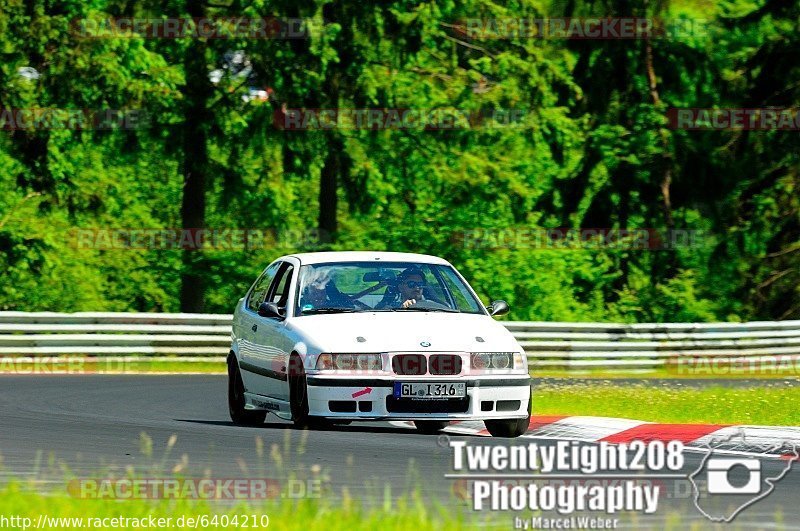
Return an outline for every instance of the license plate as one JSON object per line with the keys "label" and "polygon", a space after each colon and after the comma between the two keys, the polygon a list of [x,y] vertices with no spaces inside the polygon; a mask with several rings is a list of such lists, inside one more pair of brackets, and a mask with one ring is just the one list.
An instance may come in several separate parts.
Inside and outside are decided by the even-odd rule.
{"label": "license plate", "polygon": [[419,398],[428,399],[432,398],[437,399],[462,398],[466,396],[466,385],[464,382],[458,383],[406,383],[396,382],[394,386],[394,398]]}

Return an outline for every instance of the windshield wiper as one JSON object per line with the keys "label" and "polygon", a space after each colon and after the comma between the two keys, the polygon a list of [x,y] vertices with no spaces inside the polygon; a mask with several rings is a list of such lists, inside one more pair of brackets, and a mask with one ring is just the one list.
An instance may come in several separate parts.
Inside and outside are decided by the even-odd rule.
{"label": "windshield wiper", "polygon": [[435,312],[458,313],[462,313],[458,310],[447,308],[438,308],[422,307],[410,306],[406,308],[397,307],[380,309],[381,310],[371,310],[374,311],[381,312],[385,312],[389,311],[394,312],[415,311],[420,312]]}
{"label": "windshield wiper", "polygon": [[406,308],[400,310],[403,311],[407,311],[430,312],[439,312],[456,313],[460,313],[460,311],[449,308],[438,308],[422,307],[410,306]]}
{"label": "windshield wiper", "polygon": [[306,314],[329,313],[353,313],[357,310],[349,308],[323,307],[319,308],[315,308],[303,310],[302,309],[301,314]]}

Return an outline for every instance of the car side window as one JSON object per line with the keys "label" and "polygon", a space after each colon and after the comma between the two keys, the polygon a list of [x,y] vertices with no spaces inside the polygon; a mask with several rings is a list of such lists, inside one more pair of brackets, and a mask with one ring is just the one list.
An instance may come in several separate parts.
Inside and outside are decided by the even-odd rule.
{"label": "car side window", "polygon": [[248,308],[254,312],[257,312],[261,303],[264,302],[267,291],[273,280],[281,264],[277,263],[269,267],[256,282],[251,292],[247,302]]}
{"label": "car side window", "polygon": [[288,294],[293,270],[293,266],[289,264],[285,264],[273,282],[273,286],[270,291],[270,301],[276,304],[281,308],[285,307],[288,301]]}

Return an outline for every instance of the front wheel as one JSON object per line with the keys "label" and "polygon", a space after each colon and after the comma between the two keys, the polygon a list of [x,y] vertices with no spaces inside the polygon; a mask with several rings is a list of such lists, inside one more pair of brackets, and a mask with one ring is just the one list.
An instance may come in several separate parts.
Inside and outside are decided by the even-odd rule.
{"label": "front wheel", "polygon": [[526,417],[519,419],[509,419],[487,420],[484,422],[487,430],[493,437],[516,438],[526,433],[529,427],[532,408],[532,397],[529,401],[528,413]]}
{"label": "front wheel", "polygon": [[228,401],[230,418],[236,425],[255,426],[263,424],[267,413],[266,411],[250,410],[245,410],[244,385],[238,365],[235,356],[231,355],[228,361]]}
{"label": "front wheel", "polygon": [[434,434],[439,432],[445,428],[449,423],[446,421],[437,421],[415,420],[414,424],[417,430],[425,434]]}
{"label": "front wheel", "polygon": [[486,420],[485,425],[488,432],[494,437],[514,438],[523,435],[527,431],[529,424],[529,417],[520,419],[500,420]]}
{"label": "front wheel", "polygon": [[307,427],[313,421],[309,415],[309,411],[306,376],[303,365],[302,360],[299,356],[295,355],[290,358],[289,365],[289,373],[288,377],[290,401],[290,406],[293,423],[299,427]]}
{"label": "front wheel", "polygon": [[295,426],[302,428],[328,428],[337,425],[349,425],[352,421],[344,420],[326,419],[309,415],[308,394],[308,389],[305,371],[303,365],[302,359],[297,355],[293,355],[290,359],[289,364],[289,374],[288,378],[290,398],[290,405],[292,420]]}

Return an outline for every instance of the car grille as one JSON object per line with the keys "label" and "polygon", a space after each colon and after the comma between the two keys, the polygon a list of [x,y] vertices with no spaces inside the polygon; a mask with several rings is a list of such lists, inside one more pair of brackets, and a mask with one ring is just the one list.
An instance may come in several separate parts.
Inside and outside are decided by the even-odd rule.
{"label": "car grille", "polygon": [[440,376],[441,375],[457,375],[461,373],[462,369],[462,357],[456,354],[434,354],[427,358],[422,354],[398,354],[392,358],[392,368],[394,373],[399,375],[416,376],[428,374]]}
{"label": "car grille", "polygon": [[402,375],[424,375],[427,371],[427,361],[424,355],[420,354],[400,354],[402,355],[397,355],[392,358],[392,368],[395,374]]}
{"label": "car grille", "polygon": [[457,399],[437,399],[433,400],[400,398],[396,398],[393,396],[386,397],[386,410],[391,413],[465,413],[469,408],[470,398],[469,396]]}
{"label": "car grille", "polygon": [[461,356],[450,354],[438,354],[436,355],[431,355],[429,361],[429,369],[431,375],[455,375],[460,374],[462,367],[462,361]]}

